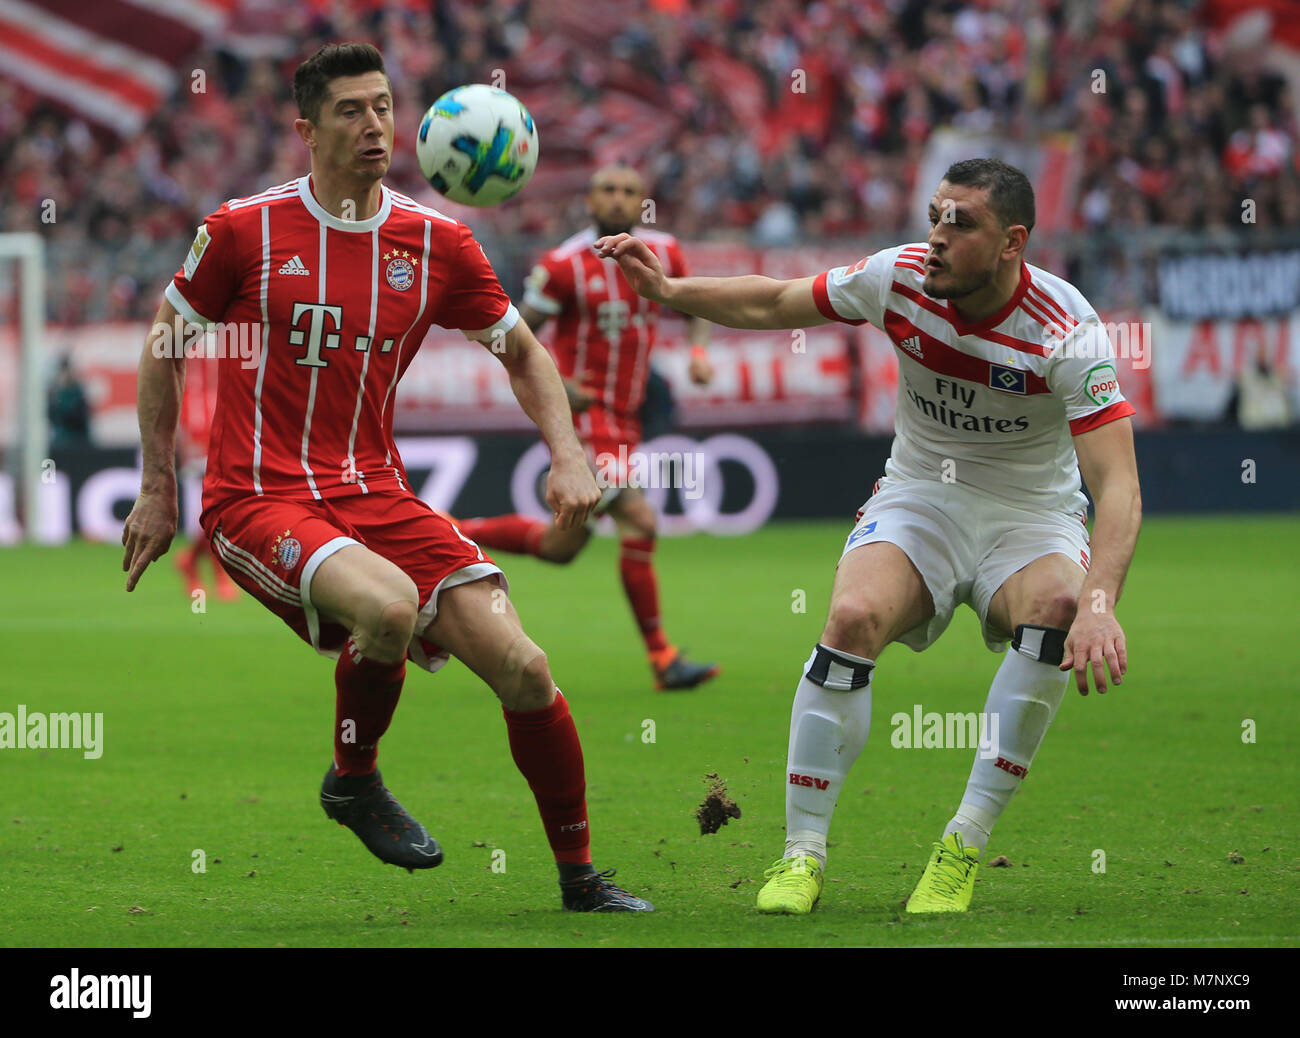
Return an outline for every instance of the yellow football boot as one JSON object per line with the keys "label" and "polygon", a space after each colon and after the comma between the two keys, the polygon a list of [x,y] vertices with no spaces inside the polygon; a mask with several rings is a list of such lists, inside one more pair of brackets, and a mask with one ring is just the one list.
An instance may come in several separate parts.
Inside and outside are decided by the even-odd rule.
{"label": "yellow football boot", "polygon": [[824,870],[815,857],[798,855],[777,861],[765,871],[764,877],[767,881],[757,895],[757,909],[763,913],[810,914],[822,891]]}
{"label": "yellow football boot", "polygon": [[954,832],[945,836],[941,842],[934,844],[934,850],[922,876],[906,905],[907,913],[965,912],[969,908],[978,867],[979,851],[965,845],[960,834]]}

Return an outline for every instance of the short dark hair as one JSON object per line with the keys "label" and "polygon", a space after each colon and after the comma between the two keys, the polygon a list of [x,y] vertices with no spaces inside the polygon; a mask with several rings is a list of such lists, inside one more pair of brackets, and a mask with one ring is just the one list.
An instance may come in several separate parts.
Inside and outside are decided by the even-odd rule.
{"label": "short dark hair", "polygon": [[328,94],[330,81],[341,76],[351,76],[376,71],[386,74],[382,55],[373,45],[366,43],[326,44],[296,68],[294,76],[294,96],[302,118],[315,122],[319,119],[320,109]]}
{"label": "short dark hair", "polygon": [[999,159],[979,158],[956,162],[949,167],[943,179],[951,184],[988,190],[990,205],[1004,227],[1020,224],[1032,231],[1036,218],[1034,193],[1030,181],[1022,171]]}

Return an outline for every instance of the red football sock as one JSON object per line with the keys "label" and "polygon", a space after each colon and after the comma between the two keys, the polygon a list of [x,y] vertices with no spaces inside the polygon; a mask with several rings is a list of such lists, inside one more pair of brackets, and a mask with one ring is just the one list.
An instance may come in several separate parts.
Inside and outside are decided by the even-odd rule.
{"label": "red football sock", "polygon": [[557,861],[580,865],[591,863],[585,794],[585,773],[580,741],[565,698],[558,691],[550,707],[539,711],[514,712],[503,708],[512,756],[533,791],[548,839]]}
{"label": "red football sock", "polygon": [[388,728],[399,699],[405,674],[405,660],[390,664],[377,662],[360,655],[353,639],[348,637],[336,667],[336,723],[334,737],[335,771],[340,775],[364,775],[376,770],[378,741]]}
{"label": "red football sock", "polygon": [[488,548],[516,554],[538,555],[542,537],[548,526],[546,522],[516,514],[495,517],[457,520],[455,524],[465,536]]}
{"label": "red football sock", "polygon": [[657,581],[652,562],[655,538],[635,539],[622,539],[619,565],[624,588],[647,649],[651,653],[661,653],[670,647],[662,631],[660,623]]}

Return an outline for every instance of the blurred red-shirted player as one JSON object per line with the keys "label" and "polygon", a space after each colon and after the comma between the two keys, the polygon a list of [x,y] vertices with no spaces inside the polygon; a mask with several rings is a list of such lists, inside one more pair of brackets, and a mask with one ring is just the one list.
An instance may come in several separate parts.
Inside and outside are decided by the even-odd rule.
{"label": "blurred red-shirted player", "polygon": [[[549,346],[566,387],[578,431],[606,487],[600,508],[614,518],[620,539],[619,571],[624,589],[645,645],[659,689],[691,689],[719,673],[716,664],[692,662],[668,640],[661,625],[657,577],[653,565],[657,526],[655,513],[639,488],[631,487],[614,460],[633,456],[641,443],[640,411],[644,401],[660,306],[636,294],[613,261],[598,257],[591,248],[598,237],[632,231],[659,256],[666,269],[681,277],[688,272],[675,236],[639,225],[645,195],[641,178],[631,167],[616,165],[597,170],[590,183],[586,205],[594,223],[543,256],[528,277],[521,316],[535,332],[551,317],[557,324]],[[457,521],[463,533],[489,548],[533,555],[548,561],[568,563],[585,547],[591,533],[586,526],[567,530],[520,514]],[[692,348],[689,375],[696,384],[707,384],[713,376],[706,350],[709,322],[690,316],[687,329]]]}
{"label": "blurred red-shirted player", "polygon": [[[215,411],[217,384],[215,360],[198,354],[186,363],[185,391],[181,401],[178,447],[181,477],[202,476],[205,470],[210,431]],[[174,563],[185,581],[188,593],[192,596],[197,591],[207,591],[199,569],[201,561],[212,567],[215,592],[220,599],[230,601],[239,597],[239,588],[213,553],[206,536],[199,535],[188,547],[178,550]]]}
{"label": "blurred red-shirted player", "polygon": [[[123,531],[129,592],[148,564],[166,551],[177,526],[173,446],[186,362],[165,348],[177,324],[217,324],[219,337],[239,336],[240,349],[222,351],[200,523],[235,580],[321,653],[337,660],[334,759],[320,790],[325,814],[352,829],[380,860],[412,869],[435,867],[443,858],[438,844],[386,789],[376,766],[378,741],[387,729],[400,696],[407,657],[433,672],[453,653],[492,688],[502,702],[512,757],[533,791],[560,874],[563,907],[577,911],[651,911],[653,905],[620,889],[591,865],[583,758],[576,728],[541,649],[527,637],[505,593],[504,574],[477,546],[413,494],[392,436],[394,390],[433,322],[493,347],[509,373],[519,401],[552,449],[547,498],[561,528],[582,525],[599,500],[554,364],[512,307],[470,228],[383,186],[393,145],[393,92],[378,51],[368,44],[326,45],[296,70],[293,87],[300,114],[293,127],[311,152],[311,175],[226,204],[206,219],[170,286],[142,355],[138,406],[144,453],[142,491]],[[243,350],[245,332],[259,348]]]}

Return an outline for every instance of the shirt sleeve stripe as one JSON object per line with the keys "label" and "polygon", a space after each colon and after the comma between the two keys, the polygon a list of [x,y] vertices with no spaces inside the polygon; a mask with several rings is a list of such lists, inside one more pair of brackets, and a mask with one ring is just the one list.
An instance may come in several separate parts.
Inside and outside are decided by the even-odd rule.
{"label": "shirt sleeve stripe", "polygon": [[174,280],[167,285],[164,291],[165,297],[175,310],[191,324],[199,324],[207,327],[215,322],[199,313],[184,296],[176,285]]}
{"label": "shirt sleeve stripe", "polygon": [[483,329],[469,330],[462,329],[462,333],[468,339],[481,342],[490,342],[495,335],[508,333],[519,320],[519,313],[513,304],[508,303],[504,314],[493,324]]}
{"label": "shirt sleeve stripe", "polygon": [[562,304],[542,293],[531,289],[525,291],[523,302],[532,309],[549,316],[553,316],[562,310]]}
{"label": "shirt sleeve stripe", "polygon": [[1093,430],[1101,426],[1122,418],[1132,416],[1136,414],[1134,407],[1126,400],[1120,400],[1100,410],[1073,420],[1069,422],[1071,434],[1076,436]]}
{"label": "shirt sleeve stripe", "polygon": [[836,312],[830,303],[827,286],[829,272],[823,272],[814,280],[813,293],[815,302],[821,314],[830,320],[851,325],[860,325],[868,323],[864,320],[850,319],[843,317]]}

